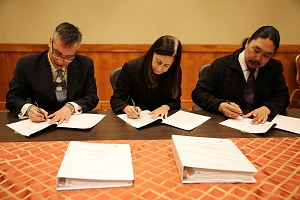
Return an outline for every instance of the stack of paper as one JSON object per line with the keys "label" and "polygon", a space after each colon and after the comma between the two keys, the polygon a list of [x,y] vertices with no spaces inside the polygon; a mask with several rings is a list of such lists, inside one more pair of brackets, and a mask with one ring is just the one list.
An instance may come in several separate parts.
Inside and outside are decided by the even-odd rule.
{"label": "stack of paper", "polygon": [[134,178],[130,146],[129,144],[105,144],[82,142],[71,141],[68,147],[61,165],[57,175],[57,182],[56,186],[57,190],[65,190],[78,189],[95,188],[118,187],[128,186],[132,185]]}
{"label": "stack of paper", "polygon": [[180,177],[183,183],[231,183],[236,182],[253,183],[257,182],[253,176],[257,170],[252,164],[231,140],[227,139],[210,138],[200,137],[186,136],[172,135],[172,150]]}
{"label": "stack of paper", "polygon": [[154,122],[159,122],[185,130],[189,131],[195,128],[203,123],[209,119],[210,119],[210,117],[187,112],[180,110],[165,119],[159,117],[156,119],[151,119],[152,115],[148,114],[151,112],[148,110],[143,110],[140,114],[140,118],[134,119],[128,118],[126,114],[119,114],[118,117],[123,120],[128,124],[136,128],[140,128]]}

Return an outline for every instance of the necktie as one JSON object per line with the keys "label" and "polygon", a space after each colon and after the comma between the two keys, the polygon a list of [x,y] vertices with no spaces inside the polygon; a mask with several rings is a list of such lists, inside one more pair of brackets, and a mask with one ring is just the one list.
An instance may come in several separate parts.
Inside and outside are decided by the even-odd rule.
{"label": "necktie", "polygon": [[254,102],[254,96],[255,82],[254,71],[255,73],[256,69],[250,68],[247,69],[250,71],[250,75],[249,76],[246,84],[246,88],[244,100],[246,110],[247,109],[252,109]]}
{"label": "necktie", "polygon": [[58,73],[54,83],[56,88],[55,93],[56,91],[56,97],[58,101],[60,104],[64,104],[65,99],[66,101],[67,96],[66,81],[65,81],[63,76],[62,73],[62,69],[58,69],[57,72]]}

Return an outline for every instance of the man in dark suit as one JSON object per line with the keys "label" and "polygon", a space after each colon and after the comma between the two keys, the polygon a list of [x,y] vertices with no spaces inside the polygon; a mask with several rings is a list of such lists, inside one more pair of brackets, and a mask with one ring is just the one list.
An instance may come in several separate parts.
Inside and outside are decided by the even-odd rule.
{"label": "man in dark suit", "polygon": [[[6,107],[15,117],[24,118],[29,118],[35,122],[41,122],[50,119],[49,123],[54,123],[58,122],[60,124],[65,121],[67,122],[72,114],[78,114],[91,110],[97,106],[99,100],[97,96],[97,90],[94,75],[94,67],[92,59],[81,55],[77,55],[77,51],[81,43],[82,35],[78,27],[66,22],[57,26],[48,44],[49,50],[43,52],[38,54],[29,56],[22,58],[18,61],[14,72],[14,76],[9,85],[9,90],[6,97]],[[48,116],[48,111],[55,111]]]}
{"label": "man in dark suit", "polygon": [[[285,78],[283,74],[283,67],[281,62],[273,58],[274,55],[279,47],[280,39],[280,35],[277,29],[272,26],[263,26],[258,29],[248,38],[244,40],[242,48],[238,49],[232,54],[216,59],[210,66],[206,68],[202,76],[192,93],[192,98],[194,102],[202,108],[217,113],[221,113],[230,118],[236,118],[241,115],[245,118],[253,118],[251,122],[253,124],[265,123],[269,116],[273,117],[282,112],[289,106],[289,97],[288,88],[285,82]],[[249,112],[243,116],[242,109]]]}

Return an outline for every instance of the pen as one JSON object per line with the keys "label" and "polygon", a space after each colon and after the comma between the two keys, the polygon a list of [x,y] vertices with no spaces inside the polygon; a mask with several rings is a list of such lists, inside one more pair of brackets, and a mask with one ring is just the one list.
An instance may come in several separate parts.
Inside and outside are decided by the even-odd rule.
{"label": "pen", "polygon": [[[229,105],[233,106],[227,99],[226,101]],[[241,113],[240,116],[243,116],[243,113]]]}
{"label": "pen", "polygon": [[39,111],[43,116],[45,121],[47,121],[47,119],[45,115],[40,108],[37,103],[36,101],[35,103]]}
{"label": "pen", "polygon": [[[137,113],[138,111],[138,109],[137,111],[136,106],[134,101],[131,97],[131,100],[135,110],[136,110]],[[138,114],[138,116],[139,116],[139,115]]]}

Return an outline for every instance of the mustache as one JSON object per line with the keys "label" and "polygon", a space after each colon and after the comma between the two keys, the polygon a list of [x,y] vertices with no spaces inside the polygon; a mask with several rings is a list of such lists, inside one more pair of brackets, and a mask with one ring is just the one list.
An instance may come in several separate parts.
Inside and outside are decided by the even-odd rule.
{"label": "mustache", "polygon": [[260,65],[262,64],[258,61],[253,60],[249,60],[249,62],[255,65],[261,66]]}

